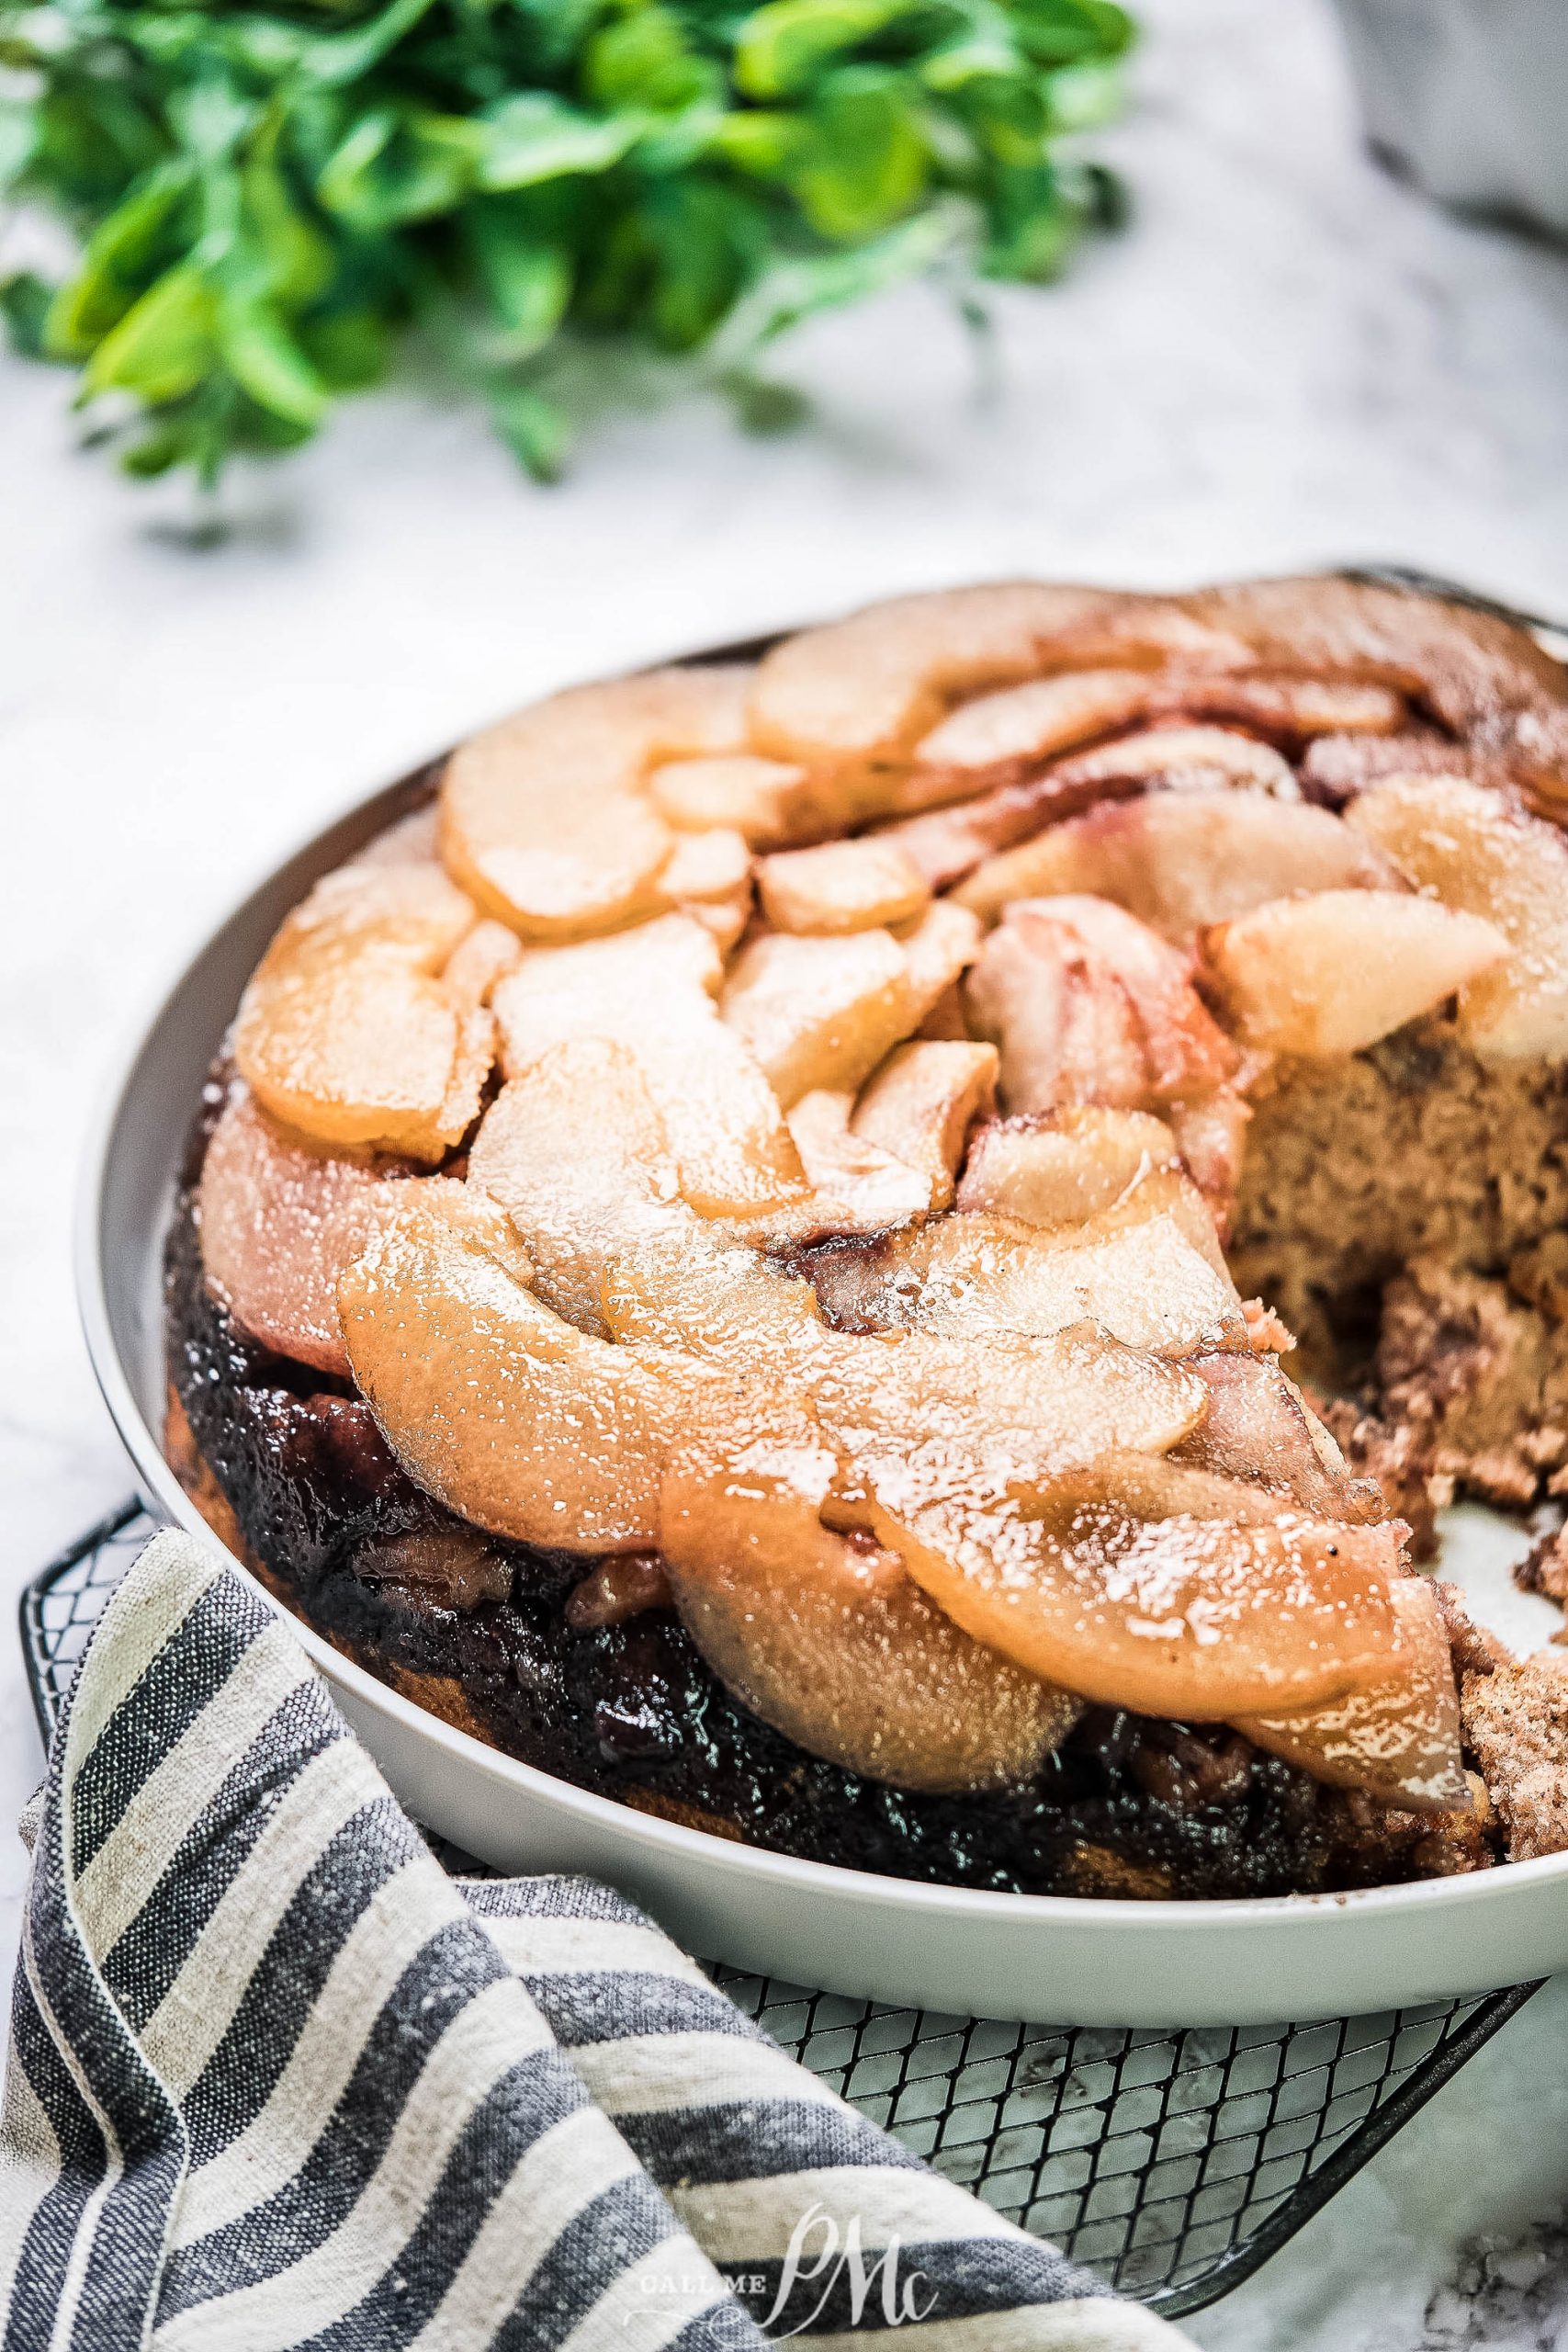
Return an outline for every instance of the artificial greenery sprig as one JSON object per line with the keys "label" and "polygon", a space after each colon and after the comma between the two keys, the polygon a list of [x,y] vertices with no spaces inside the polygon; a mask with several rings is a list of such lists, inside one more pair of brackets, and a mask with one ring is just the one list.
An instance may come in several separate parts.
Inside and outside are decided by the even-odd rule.
{"label": "artificial greenery sprig", "polygon": [[12,338],[24,348],[81,368],[80,396],[117,419],[126,467],[143,476],[186,465],[210,483],[232,452],[288,449],[313,434],[338,396],[382,379],[400,334],[423,327],[445,363],[484,392],[502,435],[536,474],[558,470],[570,423],[549,382],[563,351],[595,337],[671,353],[716,352],[737,375],[773,336],[806,315],[937,265],[1004,280],[1049,278],[1086,224],[1110,215],[1115,188],[1099,166],[1062,159],[1056,141],[1108,117],[1133,25],[1115,0],[770,0],[750,10],[717,0],[387,0],[372,11],[335,0],[254,7],[224,0],[0,0],[0,187],[63,218],[80,241],[79,266],[56,286],[25,270],[0,284]]}

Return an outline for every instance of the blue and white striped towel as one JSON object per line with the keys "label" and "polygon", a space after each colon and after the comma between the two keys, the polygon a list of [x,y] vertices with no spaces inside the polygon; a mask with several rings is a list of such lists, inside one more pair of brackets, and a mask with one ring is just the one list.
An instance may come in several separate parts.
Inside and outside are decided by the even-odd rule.
{"label": "blue and white striped towel", "polygon": [[445,2352],[740,2352],[793,2335],[822,2351],[876,2334],[919,2352],[1159,2352],[1184,2340],[925,2167],[761,2036],[657,1929],[614,1893],[578,1880],[457,1883],[443,1872],[344,1724],[285,1622],[192,1538],[165,1533],[151,1544],[107,1609],[82,1665],[28,1824],[34,1843],[0,2129],[0,2345],[6,2352],[376,2352],[408,2345]]}

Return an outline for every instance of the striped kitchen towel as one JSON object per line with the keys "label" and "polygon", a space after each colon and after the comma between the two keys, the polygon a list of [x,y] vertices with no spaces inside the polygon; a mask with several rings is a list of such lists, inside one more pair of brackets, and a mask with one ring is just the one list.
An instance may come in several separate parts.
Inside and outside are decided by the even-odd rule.
{"label": "striped kitchen towel", "polygon": [[415,2345],[434,2352],[739,2352],[791,2337],[825,2348],[874,2336],[917,2352],[1156,2352],[1183,2340],[933,2173],[784,2055],[629,1903],[575,1879],[455,1882],[441,1870],[343,1720],[287,1624],[200,1543],[170,1532],[150,1545],[108,1607],[83,1661],[25,1828],[33,1844],[0,2129],[0,2345],[6,2352],[368,2352]]}

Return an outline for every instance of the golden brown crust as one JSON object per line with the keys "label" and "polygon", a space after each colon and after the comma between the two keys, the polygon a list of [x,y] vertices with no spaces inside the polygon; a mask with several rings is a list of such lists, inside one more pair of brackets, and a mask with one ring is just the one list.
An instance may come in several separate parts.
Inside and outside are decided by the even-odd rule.
{"label": "golden brown crust", "polygon": [[[447,1724],[482,1742],[489,1742],[489,1730],[473,1710],[461,1683],[455,1678],[417,1672],[396,1664],[378,1668],[399,1693]],[[345,1655],[354,1656],[353,1651],[345,1648]]]}
{"label": "golden brown crust", "polygon": [[744,1832],[734,1822],[653,1790],[642,1788],[627,1788],[623,1800],[631,1809],[737,1843],[745,1842]]}
{"label": "golden brown crust", "polygon": [[1168,1873],[1155,1866],[1141,1865],[1106,1847],[1085,1842],[1075,1847],[1063,1870],[1062,1892],[1081,1898],[1117,1899],[1147,1901],[1167,1900],[1173,1892]]}

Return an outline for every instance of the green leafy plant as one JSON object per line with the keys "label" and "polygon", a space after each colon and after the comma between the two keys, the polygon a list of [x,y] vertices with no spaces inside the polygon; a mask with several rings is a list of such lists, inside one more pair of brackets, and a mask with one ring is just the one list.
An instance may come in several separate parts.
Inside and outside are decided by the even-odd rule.
{"label": "green leafy plant", "polygon": [[765,425],[787,411],[787,396],[755,379],[756,356],[790,324],[922,270],[1036,282],[1052,277],[1086,225],[1114,217],[1115,186],[1100,167],[1063,157],[1058,141],[1108,119],[1133,25],[1114,0],[770,0],[750,10],[717,0],[388,0],[369,14],[347,0],[298,0],[260,9],[222,0],[0,0],[0,187],[62,217],[79,239],[78,265],[59,285],[20,271],[0,285],[10,335],[22,349],[80,368],[80,391],[139,476],[187,465],[209,483],[232,452],[288,449],[314,434],[338,397],[382,379],[401,337],[421,330],[442,366],[481,392],[505,441],[536,476],[558,471],[570,435],[562,363],[587,345],[704,354],[748,421]]}

